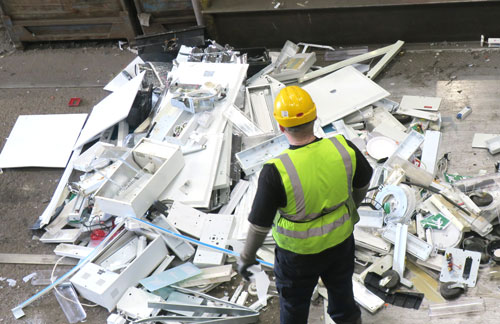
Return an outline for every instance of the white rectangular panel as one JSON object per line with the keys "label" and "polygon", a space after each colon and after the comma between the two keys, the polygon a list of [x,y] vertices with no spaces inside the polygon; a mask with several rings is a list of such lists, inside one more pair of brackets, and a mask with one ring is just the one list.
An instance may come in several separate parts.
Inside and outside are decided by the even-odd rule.
{"label": "white rectangular panel", "polygon": [[142,73],[108,96],[95,105],[81,133],[75,146],[75,148],[82,146],[88,142],[97,135],[112,126],[124,119],[128,116],[129,112],[145,74],[143,71]]}
{"label": "white rectangular panel", "polygon": [[326,76],[303,87],[311,96],[316,105],[317,110],[317,114],[322,126],[324,126],[336,120],[344,117],[370,104],[390,95],[391,94],[351,66],[344,68]]}
{"label": "white rectangular panel", "polygon": [[20,115],[15,124],[0,155],[0,168],[33,167],[47,167],[64,168],[68,162],[70,157],[75,143],[88,114],[55,114],[53,115]]}

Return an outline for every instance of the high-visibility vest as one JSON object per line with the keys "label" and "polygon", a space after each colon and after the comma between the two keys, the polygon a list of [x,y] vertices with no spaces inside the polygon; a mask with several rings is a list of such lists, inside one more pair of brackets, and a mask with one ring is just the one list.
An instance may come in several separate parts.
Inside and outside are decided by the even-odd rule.
{"label": "high-visibility vest", "polygon": [[356,164],[356,158],[354,150],[348,146],[343,136],[339,135],[328,139],[323,139],[294,150],[287,149],[281,155],[267,162],[275,165],[281,176],[287,199],[287,205],[279,209],[273,224],[273,236],[278,246],[284,249],[300,254],[315,254],[341,243],[352,234],[354,225],[359,218],[352,196],[352,182]]}

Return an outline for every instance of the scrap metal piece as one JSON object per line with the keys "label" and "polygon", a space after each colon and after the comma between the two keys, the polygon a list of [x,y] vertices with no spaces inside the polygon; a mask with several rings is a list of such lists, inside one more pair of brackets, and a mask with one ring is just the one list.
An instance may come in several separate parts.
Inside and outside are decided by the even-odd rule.
{"label": "scrap metal piece", "polygon": [[199,322],[213,324],[249,324],[258,322],[259,313],[254,315],[250,315],[230,317],[220,318],[222,317],[209,317],[193,316],[189,317],[185,316],[181,317],[177,316],[160,316],[152,317],[136,321],[134,322],[136,323],[161,322],[169,323],[172,322],[178,322],[181,318],[184,323],[193,322]]}
{"label": "scrap metal piece", "polygon": [[360,219],[356,226],[374,228],[381,228],[383,227],[384,217],[385,214],[383,210],[373,210],[366,208],[358,208],[358,212]]}
{"label": "scrap metal piece", "polygon": [[[390,95],[387,91],[361,73],[355,68],[351,66],[347,66],[342,69],[324,77],[307,84],[303,87],[311,96],[316,105],[318,119],[321,123],[321,126],[325,126],[377,101]],[[330,104],[335,101],[335,108]]]}
{"label": "scrap metal piece", "polygon": [[152,292],[162,288],[173,284],[193,277],[201,273],[201,270],[194,265],[190,262],[187,262],[158,274],[150,276],[140,280],[139,283],[147,289],[147,290]]}
{"label": "scrap metal piece", "polygon": [[231,192],[229,202],[222,207],[219,212],[219,214],[222,214],[231,215],[239,202],[247,190],[249,186],[249,182],[241,179],[238,182]]}
{"label": "scrap metal piece", "polygon": [[[167,245],[181,261],[186,261],[195,253],[195,249],[188,243],[183,240],[173,236],[164,234],[165,233],[160,232],[164,240]],[[160,227],[165,228],[174,233],[179,234],[179,233],[175,227],[171,225],[167,219],[164,215],[160,215],[153,220],[152,223]]]}
{"label": "scrap metal piece", "polygon": [[274,133],[278,135],[280,132],[278,125],[273,115],[274,105],[274,98],[272,86],[268,84],[264,85],[250,86],[246,88],[246,96],[247,102],[246,109],[258,127],[265,133]]}
{"label": "scrap metal piece", "polygon": [[191,287],[206,285],[217,283],[224,282],[231,280],[232,267],[229,263],[228,265],[216,266],[214,267],[202,268],[200,274],[188,279],[182,281],[177,284],[180,287],[188,288]]}
{"label": "scrap metal piece", "polygon": [[247,176],[252,174],[260,170],[263,164],[269,160],[275,157],[288,148],[289,144],[286,137],[283,133],[282,135],[275,137],[260,144],[240,152],[235,155],[238,162]]}
{"label": "scrap metal piece", "polygon": [[423,168],[434,176],[436,175],[436,165],[438,158],[438,153],[440,145],[441,137],[441,132],[437,131],[427,130],[425,134],[422,153],[421,162],[421,166]]}
{"label": "scrap metal piece", "polygon": [[368,232],[359,227],[356,226],[354,230],[355,244],[364,248],[374,251],[378,253],[385,254],[389,253],[391,248],[391,244],[387,242],[383,239]]}
{"label": "scrap metal piece", "polygon": [[174,303],[162,302],[148,302],[149,307],[158,308],[170,311],[171,310],[190,311],[203,313],[222,314],[230,315],[235,316],[250,315],[254,315],[256,312],[250,309],[245,309],[230,307],[209,306],[201,305],[191,305]]}
{"label": "scrap metal piece", "polygon": [[[234,228],[234,215],[208,214],[203,223],[203,230],[200,236],[200,241],[209,244],[218,246],[225,248]],[[225,258],[225,254],[214,250],[199,246],[196,251],[193,263],[197,266],[203,267],[210,266],[223,265]]]}
{"label": "scrap metal piece", "polygon": [[276,66],[270,75],[272,77],[279,81],[287,81],[302,78],[312,66],[316,61],[316,52],[310,53],[299,53],[287,58],[281,63],[276,65]]}
{"label": "scrap metal piece", "polygon": [[139,319],[157,315],[161,309],[149,306],[147,302],[161,302],[162,298],[144,290],[133,287],[129,287],[125,292],[118,302],[116,306],[117,310],[129,317]]}
{"label": "scrap metal piece", "polygon": [[[433,249],[433,247],[424,241],[421,240],[417,237],[410,233],[407,233],[407,252],[424,261],[428,259]],[[383,238],[394,244],[396,241],[396,226],[392,224],[388,224],[382,234]]]}
{"label": "scrap metal piece", "polygon": [[174,106],[194,114],[195,113],[211,110],[215,107],[215,102],[224,98],[226,90],[219,85],[212,87],[203,87],[201,86],[195,90],[187,91],[180,86],[176,87],[170,86],[170,90],[174,95],[171,99],[171,104]]}
{"label": "scrap metal piece", "polygon": [[369,78],[374,79],[389,62],[400,50],[404,43],[404,42],[399,40],[393,44],[349,59],[327,66],[316,71],[305,74],[303,77],[299,78],[299,83],[305,82],[310,80],[332,72],[342,68],[356,63],[360,63],[374,58],[379,56],[384,55],[384,56],[371,70],[367,75]]}
{"label": "scrap metal piece", "polygon": [[251,136],[255,136],[264,135],[264,132],[253,122],[249,119],[234,105],[229,105],[225,111],[224,109],[223,115],[238,129],[246,136],[250,137]]}
{"label": "scrap metal piece", "polygon": [[122,235],[117,235],[104,252],[99,258],[93,259],[78,271],[70,280],[80,295],[86,299],[104,307],[110,311],[114,309],[118,301],[129,287],[135,284],[154,270],[161,262],[167,250],[162,238],[158,237],[148,244],[145,250],[119,273],[107,270],[99,265],[99,261],[106,258],[107,254],[111,253],[120,246],[120,241],[128,239],[130,232],[124,230]]}
{"label": "scrap metal piece", "polygon": [[396,227],[396,238],[394,244],[393,264],[393,268],[399,275],[401,283],[410,288],[412,287],[411,282],[405,279],[404,276],[405,264],[406,248],[408,229],[408,225],[404,224],[398,223]]}
{"label": "scrap metal piece", "polygon": [[373,314],[385,304],[384,300],[379,297],[366,288],[363,284],[354,279],[352,280],[353,286],[353,292],[355,301],[361,306],[366,309]]}
{"label": "scrap metal piece", "polygon": [[402,143],[401,143],[397,149],[385,164],[387,166],[391,165],[393,157],[397,156],[404,160],[407,160],[413,155],[423,142],[425,137],[421,134],[413,130],[412,130]]}
{"label": "scrap metal piece", "polygon": [[124,222],[125,221],[121,221],[101,242],[94,250],[94,251],[85,258],[80,261],[76,266],[71,269],[65,274],[40,291],[36,294],[20,304],[11,310],[15,318],[18,319],[25,315],[23,308],[29,305],[33,302],[47,293],[55,287],[60,284],[64,282],[68,279],[92,260],[97,254],[103,250],[106,245],[114,236],[117,233],[123,228]]}
{"label": "scrap metal piece", "polygon": [[102,211],[113,215],[122,216],[142,216],[145,212],[159,196],[167,185],[171,182],[184,166],[185,162],[179,146],[170,144],[153,141],[147,138],[142,138],[140,142],[129,153],[125,158],[121,159],[121,165],[109,176],[112,181],[108,181],[96,192],[95,199],[96,203]]}
{"label": "scrap metal piece", "polygon": [[[197,245],[201,245],[205,247],[211,248],[218,251],[223,252],[229,255],[239,257],[239,253],[223,248],[206,243],[200,241],[184,235],[180,234],[174,232],[159,226],[153,224],[145,220],[134,217],[130,217],[129,219],[133,219],[135,221],[143,224],[147,226],[161,231],[167,234],[184,240]],[[263,260],[257,259],[256,261],[263,265],[273,268],[275,266],[271,263]]]}
{"label": "scrap metal piece", "polygon": [[369,272],[373,272],[382,275],[384,272],[393,267],[393,258],[394,257],[389,254],[387,254],[376,261],[372,263],[372,264],[359,275],[359,278],[364,282],[366,276]]}

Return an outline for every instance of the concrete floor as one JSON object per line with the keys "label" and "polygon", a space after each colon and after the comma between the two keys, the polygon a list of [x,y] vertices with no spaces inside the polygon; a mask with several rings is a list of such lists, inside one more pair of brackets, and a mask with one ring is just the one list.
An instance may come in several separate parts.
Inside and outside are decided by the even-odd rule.
{"label": "concrete floor", "polygon": [[[494,162],[500,160],[500,156],[491,156],[486,150],[470,148],[474,132],[500,133],[498,122],[500,86],[500,51],[477,48],[477,44],[421,44],[405,46],[404,52],[393,60],[376,81],[391,94],[390,99],[399,101],[403,95],[442,96],[441,112],[443,119],[443,137],[440,153],[449,152],[451,158],[449,171],[474,176],[481,170],[494,171]],[[26,51],[0,55],[0,149],[3,145],[18,116],[22,114],[42,114],[87,112],[107,94],[98,85],[104,85],[135,56],[129,52],[119,50],[115,43],[105,43],[71,44],[51,46],[31,46]],[[0,252],[13,253],[51,254],[55,245],[40,243],[36,238],[40,233],[32,232],[29,228],[43,211],[52,195],[62,171],[58,169],[23,168],[5,170],[0,177],[0,213],[2,221],[0,228]],[[32,296],[43,287],[36,287],[22,281],[23,277],[39,269],[51,269],[51,266],[36,266],[0,264],[0,277],[15,279],[18,285],[11,287],[4,281],[0,281],[0,323],[66,323],[66,319],[52,293],[47,295],[25,309],[26,317],[16,321],[9,310]],[[466,296],[483,296],[487,311],[477,315],[451,318],[456,323],[497,323],[500,313],[496,307],[500,293],[497,282],[489,282],[486,277],[487,269],[482,269],[477,287],[468,291]],[[450,320],[430,320],[428,316],[428,301],[425,300],[420,310],[410,310],[389,305],[373,315],[363,311],[363,323],[395,323],[403,321],[407,324],[434,323],[444,323]],[[278,323],[278,301],[275,297],[270,305],[261,315],[261,323]],[[89,324],[105,322],[108,312],[100,307],[86,308]],[[323,323],[321,304],[312,306],[310,323]],[[466,105],[471,106],[474,112],[464,121],[457,121],[454,115]],[[77,108],[66,107],[70,97],[82,97],[82,105]],[[236,287],[235,282],[231,282],[226,288]]]}

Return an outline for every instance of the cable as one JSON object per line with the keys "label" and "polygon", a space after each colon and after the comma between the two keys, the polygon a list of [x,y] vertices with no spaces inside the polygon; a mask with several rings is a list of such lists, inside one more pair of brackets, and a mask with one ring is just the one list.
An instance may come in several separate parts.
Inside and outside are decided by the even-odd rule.
{"label": "cable", "polygon": [[408,185],[413,185],[427,190],[431,192],[436,193],[440,195],[451,204],[456,207],[469,216],[471,216],[470,212],[465,209],[443,194],[438,190],[431,187],[426,186],[419,184],[414,183],[406,181],[400,183]]}
{"label": "cable", "polygon": [[[427,186],[407,181],[402,181],[401,184],[405,184],[411,186],[416,186],[440,195],[447,201],[454,206],[469,216],[471,216],[470,212],[465,209],[443,194],[438,190],[434,188]],[[367,192],[379,189],[378,185],[377,187],[373,187],[368,189]]]}
{"label": "cable", "polygon": [[[51,283],[54,283],[55,279],[54,276],[55,270],[60,261],[66,257],[64,256],[63,256],[57,260],[52,270],[51,277],[50,276]],[[60,297],[75,304],[79,304],[78,303],[64,296],[57,290],[57,285],[54,290]],[[83,306],[90,307],[95,307],[100,306],[97,304],[92,304],[94,305],[89,304],[79,303]]]}

